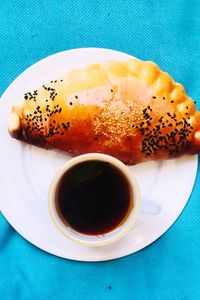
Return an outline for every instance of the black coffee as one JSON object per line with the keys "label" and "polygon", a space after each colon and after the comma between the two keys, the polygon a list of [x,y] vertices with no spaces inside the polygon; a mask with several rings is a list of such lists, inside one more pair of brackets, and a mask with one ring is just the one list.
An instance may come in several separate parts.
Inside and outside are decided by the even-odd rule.
{"label": "black coffee", "polygon": [[65,224],[78,231],[85,234],[96,235],[106,233],[114,229],[125,220],[132,206],[132,192],[125,176],[115,167],[108,162],[94,161],[83,162],[73,167],[65,173],[58,187],[56,199],[57,212]]}

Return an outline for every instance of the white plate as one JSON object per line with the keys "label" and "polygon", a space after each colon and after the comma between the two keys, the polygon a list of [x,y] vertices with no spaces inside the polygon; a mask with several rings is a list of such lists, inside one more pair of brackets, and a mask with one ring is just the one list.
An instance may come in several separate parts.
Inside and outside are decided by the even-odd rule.
{"label": "white plate", "polygon": [[158,238],[171,226],[181,213],[187,202],[193,187],[197,170],[197,156],[185,157],[175,160],[146,163],[130,167],[137,179],[141,190],[142,208],[135,228],[121,240],[111,245],[100,248],[93,248],[80,245],[64,237],[58,231],[52,223],[48,213],[47,202],[47,195],[50,182],[55,173],[70,157],[57,153],[40,149],[20,142],[10,137],[7,131],[7,118],[13,103],[22,99],[25,92],[35,89],[55,78],[64,75],[69,69],[107,60],[127,60],[130,56],[120,52],[105,49],[83,48],[62,52],[47,58],[35,64],[24,72],[11,84],[2,97],[0,104],[0,141],[1,147],[0,166],[0,185],[1,195],[0,209],[8,221],[23,237],[38,247],[48,252],[61,257],[85,261],[99,261],[117,258],[133,253],[147,246]]}

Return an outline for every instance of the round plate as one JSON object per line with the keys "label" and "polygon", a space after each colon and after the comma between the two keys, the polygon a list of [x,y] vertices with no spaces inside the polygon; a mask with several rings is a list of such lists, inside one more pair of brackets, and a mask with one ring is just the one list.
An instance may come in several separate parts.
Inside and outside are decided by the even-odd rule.
{"label": "round plate", "polygon": [[53,224],[48,213],[47,198],[49,185],[55,173],[70,157],[53,151],[48,151],[34,147],[11,138],[7,131],[7,119],[13,103],[22,101],[25,92],[33,90],[50,81],[65,74],[69,69],[85,66],[91,63],[102,62],[106,60],[128,60],[131,56],[120,52],[106,49],[90,48],[82,48],[59,53],[40,61],[25,71],[11,84],[2,97],[0,104],[0,132],[1,136],[0,177],[1,202],[0,207],[3,214],[10,224],[26,239],[38,247],[52,254],[65,258],[86,261],[99,261],[117,258],[133,253],[147,246],[161,236],[174,222],[179,216],[187,202],[193,187],[197,170],[197,156],[186,156],[175,160],[151,162],[129,167],[135,175],[141,190],[141,199],[142,203],[140,215],[134,228],[121,240],[105,247],[97,248],[82,246],[64,237]]}

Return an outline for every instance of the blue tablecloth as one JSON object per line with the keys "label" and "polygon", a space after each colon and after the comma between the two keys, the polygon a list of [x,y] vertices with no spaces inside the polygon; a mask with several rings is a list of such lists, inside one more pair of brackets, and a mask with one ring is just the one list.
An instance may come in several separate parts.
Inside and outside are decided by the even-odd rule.
{"label": "blue tablecloth", "polygon": [[[34,0],[22,0],[14,1],[0,1],[0,93],[2,94],[15,77],[33,63],[49,55],[66,49],[82,47],[105,47],[123,51],[145,60],[152,60],[158,63],[160,67],[171,73],[176,80],[184,84],[189,95],[197,101],[198,108],[200,108],[200,4],[198,0],[183,0],[167,1],[145,0],[140,1],[128,0],[67,0],[48,1]],[[188,204],[181,216],[168,232],[157,241],[142,251],[121,259],[99,263],[83,263],[61,259],[46,253],[30,244],[15,232],[1,214],[0,219],[0,299],[93,299],[129,299],[200,299],[200,203],[199,199],[200,187],[200,173],[198,173],[196,183]],[[0,144],[3,148],[3,142],[0,138]]]}

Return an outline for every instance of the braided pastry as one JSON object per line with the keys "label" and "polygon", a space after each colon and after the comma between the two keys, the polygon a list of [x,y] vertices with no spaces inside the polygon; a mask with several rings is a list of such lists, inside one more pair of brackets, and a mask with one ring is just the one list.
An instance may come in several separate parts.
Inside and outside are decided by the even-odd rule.
{"label": "braided pastry", "polygon": [[83,69],[73,70],[62,78],[54,80],[44,85],[39,89],[25,94],[23,104],[19,106],[14,106],[8,121],[8,128],[12,137],[46,149],[58,149],[69,153],[73,156],[90,152],[100,152],[112,155],[129,165],[135,164],[150,160],[174,158],[184,154],[194,154],[200,152],[200,113],[196,110],[194,101],[186,95],[184,88],[181,84],[175,83],[168,74],[160,70],[156,63],[134,59],[123,62],[117,61],[108,61],[102,64],[94,64]]}

